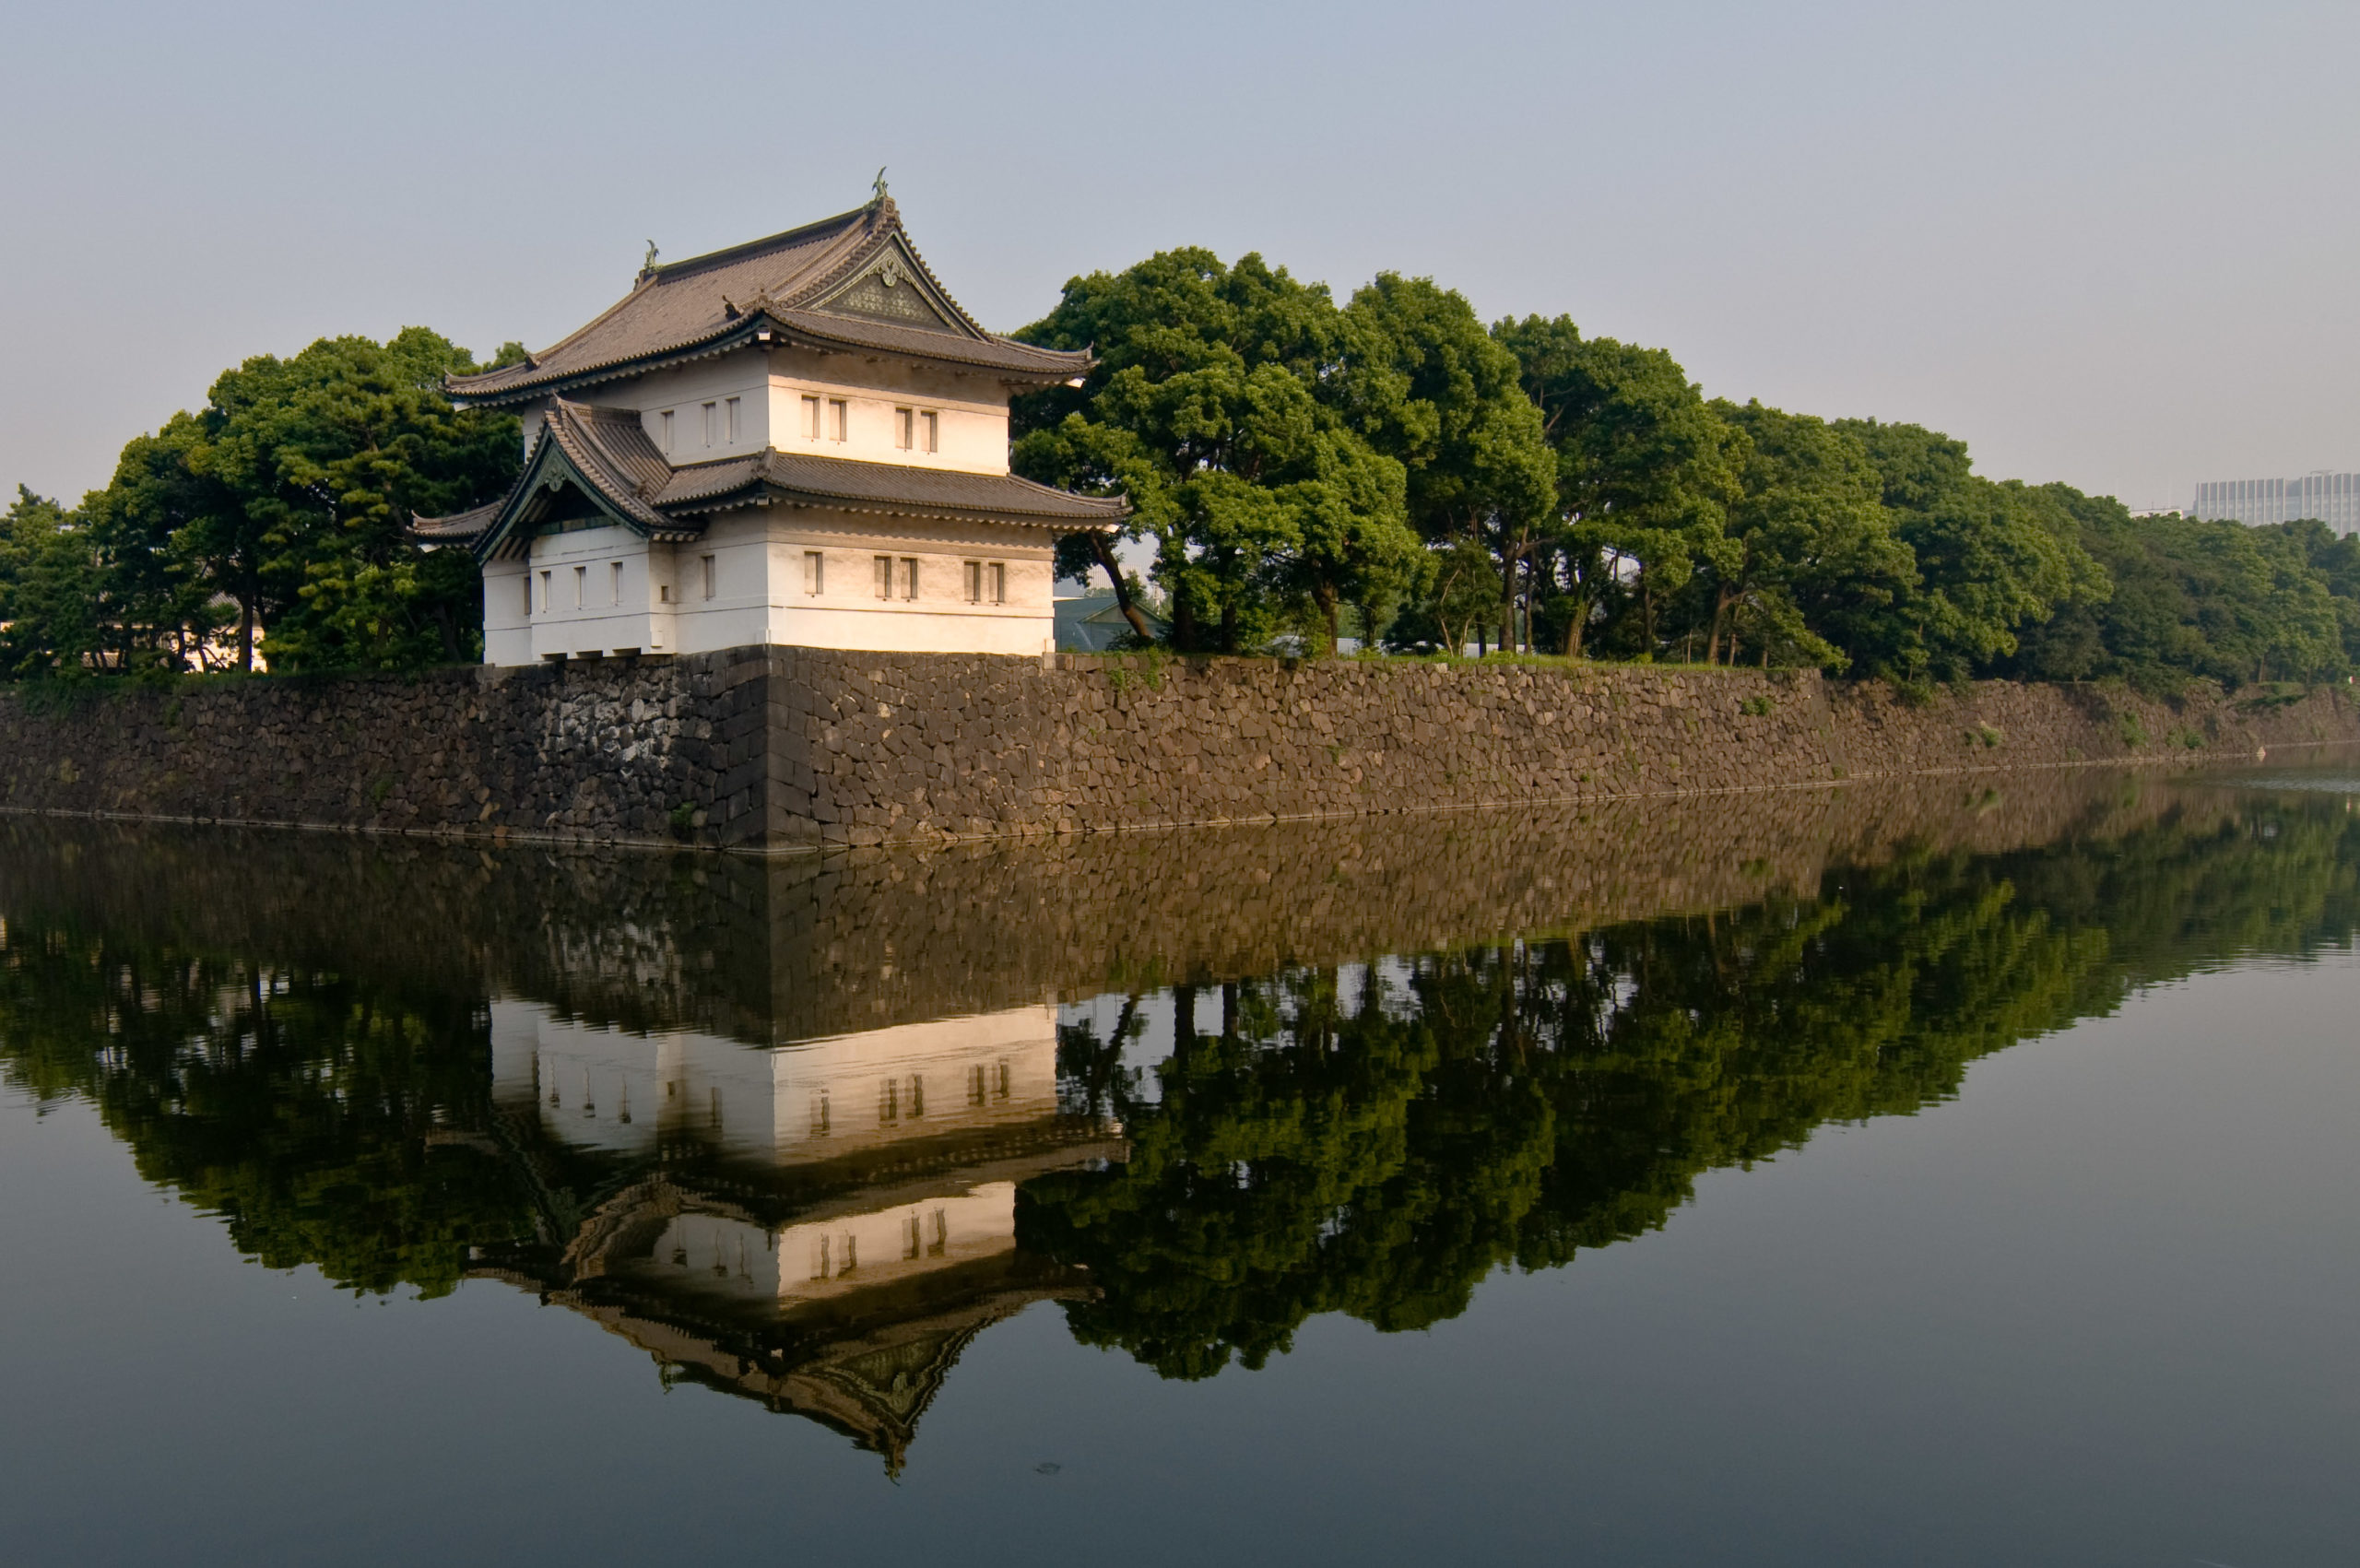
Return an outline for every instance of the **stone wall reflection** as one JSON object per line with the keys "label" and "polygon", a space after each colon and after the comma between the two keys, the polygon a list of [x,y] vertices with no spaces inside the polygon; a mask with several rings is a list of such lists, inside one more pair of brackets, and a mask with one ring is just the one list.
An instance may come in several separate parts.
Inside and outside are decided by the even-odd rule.
{"label": "stone wall reflection", "polygon": [[1524,811],[1449,813],[760,858],[627,852],[510,850],[331,835],[0,818],[0,908],[81,921],[157,940],[248,948],[405,983],[462,984],[545,1001],[565,1014],[635,1031],[685,1028],[763,1045],[1126,988],[1268,973],[1280,965],[1449,947],[1518,935],[1735,906],[1814,889],[1830,868],[1927,853],[1987,853],[2123,832],[2207,798],[2152,775],[2059,770]]}

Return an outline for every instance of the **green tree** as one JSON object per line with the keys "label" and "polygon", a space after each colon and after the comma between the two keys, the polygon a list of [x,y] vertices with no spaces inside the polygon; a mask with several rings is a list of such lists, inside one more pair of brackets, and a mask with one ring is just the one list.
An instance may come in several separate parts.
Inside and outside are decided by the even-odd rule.
{"label": "green tree", "polygon": [[1502,646],[1513,641],[1516,584],[1553,510],[1555,464],[1532,402],[1524,395],[1516,358],[1491,337],[1465,297],[1426,280],[1382,273],[1343,309],[1345,371],[1339,382],[1339,399],[1355,430],[1406,468],[1409,520],[1428,545],[1445,550],[1461,539],[1481,544],[1491,553],[1499,577],[1496,623]]}
{"label": "green tree", "polygon": [[520,460],[517,420],[511,415],[454,408],[441,389],[444,375],[476,369],[472,357],[428,329],[411,327],[382,345],[360,336],[320,340],[289,360],[258,356],[217,381],[204,420],[207,441],[203,470],[231,491],[266,552],[258,564],[272,612],[265,647],[275,667],[288,669],[407,667],[479,655],[480,604],[473,563],[458,553],[419,551],[402,533],[412,513],[447,513],[496,497],[513,479]]}
{"label": "green tree", "polygon": [[1753,645],[1764,662],[1803,662],[1839,671],[1852,662],[1852,648],[1868,642],[1869,626],[1917,589],[1914,555],[1894,532],[1876,469],[1858,439],[1809,416],[1789,415],[1754,402],[1742,407],[1717,401],[1712,408],[1742,440],[1739,496],[1729,508],[1723,543],[1707,553],[1710,616],[1705,641],[1706,662],[1734,661],[1741,640]]}
{"label": "green tree", "polygon": [[54,501],[19,485],[16,501],[0,519],[0,665],[10,677],[81,673],[102,650],[100,568],[96,548],[79,519]]}
{"label": "green tree", "polygon": [[205,432],[198,419],[183,412],[157,431],[126,443],[109,486],[86,497],[83,508],[100,559],[110,616],[123,628],[121,663],[143,659],[183,670],[207,663],[212,640],[235,616],[239,628],[237,665],[251,668],[254,607],[259,603],[258,541],[250,538],[243,557],[219,542],[236,536],[242,516],[236,497],[206,470]]}
{"label": "green tree", "polygon": [[1841,419],[1833,428],[1858,438],[1879,472],[1885,503],[1896,515],[1896,532],[1914,552],[1918,588],[1882,614],[1860,617],[1859,632],[1867,672],[1909,682],[1960,679],[1987,671],[2016,653],[2021,634],[2068,607],[2101,605],[2112,590],[2104,569],[2080,544],[2072,517],[2051,498],[2018,482],[1996,483],[1972,474],[1965,443],[1914,425]]}
{"label": "green tree", "polygon": [[[1329,385],[1342,346],[1339,318],[1325,286],[1304,284],[1250,254],[1230,267],[1202,249],[1161,253],[1116,276],[1101,273],[1070,280],[1056,311],[1018,336],[1032,343],[1093,350],[1099,361],[1081,388],[1056,388],[1019,400],[1012,415],[1016,470],[1044,482],[1127,495],[1133,508],[1131,535],[1155,542],[1154,578],[1168,598],[1171,642],[1184,649],[1233,653],[1259,648],[1275,633],[1302,628],[1333,641],[1339,605],[1376,603],[1406,584],[1416,566],[1416,540],[1406,524],[1401,465],[1372,449],[1331,407]],[[1107,571],[1138,633],[1150,631],[1134,590],[1101,541],[1080,539],[1067,547],[1066,571],[1092,558]]]}
{"label": "green tree", "polygon": [[2350,668],[2346,631],[2360,622],[2353,601],[2336,597],[2337,573],[2350,583],[2349,549],[2316,523],[2258,527],[2172,515],[2134,519],[2119,501],[2052,484],[2036,491],[2041,501],[2071,519],[2079,543],[2106,569],[2114,590],[2104,605],[2074,606],[2026,634],[2012,671],[2033,679],[2118,677],[2149,690],[2168,691],[2191,679],[2209,679],[2231,688],[2257,679],[2328,679]]}
{"label": "green tree", "polygon": [[1557,457],[1557,525],[1550,584],[1566,654],[1580,654],[1601,615],[1628,607],[1599,630],[1620,650],[1653,656],[1658,648],[1658,612],[1690,581],[1700,559],[1714,560],[1725,534],[1728,508],[1740,497],[1739,448],[1732,434],[1669,353],[1583,336],[1569,318],[1530,317],[1501,321],[1492,331],[1517,358],[1526,392],[1541,415],[1543,434]]}

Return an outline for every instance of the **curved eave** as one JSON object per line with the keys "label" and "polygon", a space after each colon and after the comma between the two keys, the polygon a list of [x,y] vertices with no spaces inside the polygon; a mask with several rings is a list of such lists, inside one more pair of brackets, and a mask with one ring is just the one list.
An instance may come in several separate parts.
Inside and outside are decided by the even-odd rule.
{"label": "curved eave", "polygon": [[579,389],[641,375],[669,365],[718,356],[752,344],[767,323],[763,317],[749,316],[664,348],[621,358],[546,376],[519,378],[490,390],[471,390],[466,383],[479,378],[445,378],[443,391],[463,406],[496,407],[534,401],[551,395],[565,395]]}
{"label": "curved eave", "polygon": [[769,317],[786,341],[827,352],[891,357],[925,363],[945,364],[961,371],[984,373],[1002,381],[1029,385],[1054,386],[1087,372],[1092,363],[1088,354],[1040,349],[995,336],[982,340],[815,312],[790,310]]}
{"label": "curved eave", "polygon": [[673,510],[684,515],[699,515],[755,506],[778,506],[831,511],[852,514],[1041,529],[1061,535],[1094,531],[1110,532],[1120,526],[1121,517],[1057,517],[1018,514],[999,510],[962,507],[937,502],[845,498],[789,489],[764,481],[720,495],[679,505]]}
{"label": "curved eave", "polygon": [[[862,331],[872,324],[860,320],[800,310],[752,314],[704,335],[660,349],[545,377],[520,379],[491,390],[470,390],[462,378],[445,378],[444,392],[463,406],[497,407],[567,395],[585,388],[645,374],[663,368],[732,352],[771,339],[829,353],[890,358],[925,364],[937,364],[1022,385],[1055,386],[1090,371],[1092,361],[1087,353],[1038,349],[998,337],[980,341],[949,334],[926,334],[941,342],[888,341]],[[878,323],[877,334],[896,331],[889,324]]]}
{"label": "curved eave", "polygon": [[537,444],[518,481],[469,547],[478,562],[514,558],[529,546],[530,532],[519,532],[518,526],[541,495],[568,484],[584,495],[601,516],[644,537],[663,536],[669,531],[670,520],[651,512],[654,522],[632,515],[602,489],[599,480],[567,454],[563,442],[546,437]]}

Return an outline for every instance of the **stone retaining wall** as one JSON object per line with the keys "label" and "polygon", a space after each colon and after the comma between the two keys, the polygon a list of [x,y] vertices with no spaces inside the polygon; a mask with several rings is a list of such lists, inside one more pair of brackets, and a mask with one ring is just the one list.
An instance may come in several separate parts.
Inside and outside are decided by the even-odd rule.
{"label": "stone retaining wall", "polygon": [[1810,672],[1393,661],[1273,661],[857,654],[785,648],[508,670],[448,669],[410,677],[220,679],[167,687],[0,693],[0,809],[485,836],[775,847],[856,844],[1750,790],[1856,779],[2095,762],[2196,763],[2360,738],[2360,708],[2342,688],[2285,698],[2151,700],[2118,691],[1988,682],[1911,706],[1878,684],[1827,682]]}

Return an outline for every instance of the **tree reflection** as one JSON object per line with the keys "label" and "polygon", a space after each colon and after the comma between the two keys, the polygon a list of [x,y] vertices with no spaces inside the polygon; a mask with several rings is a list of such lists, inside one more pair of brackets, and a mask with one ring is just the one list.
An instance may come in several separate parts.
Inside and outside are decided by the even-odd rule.
{"label": "tree reflection", "polygon": [[1823,1124],[1907,1113],[1956,1093],[1966,1065],[1988,1053],[2115,1008],[2130,989],[2247,952],[2307,953],[2355,929],[2354,827],[2345,812],[2256,804],[2209,827],[2165,826],[2092,846],[1998,857],[1929,855],[1829,877],[1820,893],[1705,917],[1628,923],[1571,937],[1339,968],[1308,968],[1221,986],[1217,1028],[1188,987],[1175,991],[1163,1056],[1150,1069],[1122,1065],[1137,1041],[1070,1026],[1060,1043],[1068,1093],[1124,1123],[1133,1149],[1126,1164],[1039,1177],[1023,1190],[1019,1233],[1029,1246],[1091,1270],[1100,1295],[1066,1307],[1079,1339],[1125,1349],[1168,1377],[1205,1377],[1232,1362],[1258,1367],[1313,1314],[1342,1311],[1384,1329],[1417,1328],[1457,1315],[1493,1267],[1543,1268],[1662,1225],[1704,1172],[1793,1149]]}
{"label": "tree reflection", "polygon": [[[2115,1008],[2130,990],[2253,952],[2303,955],[2360,929],[2355,819],[2338,799],[2245,796],[2140,818],[2129,831],[2004,855],[1905,854],[1714,914],[1554,927],[1564,935],[1237,976],[1212,970],[1058,1029],[1054,1103],[1041,1002],[1040,1114],[950,1138],[957,1092],[938,1082],[926,1136],[867,1132],[858,1158],[763,1169],[646,1124],[602,1144],[494,1090],[490,996],[554,1008],[587,994],[615,1004],[580,1028],[613,1031],[619,1061],[684,1020],[743,1019],[758,1039],[779,1033],[764,1005],[831,1020],[866,1008],[901,1030],[972,1030],[984,1007],[1047,988],[1019,963],[977,992],[881,988],[910,970],[961,976],[977,965],[899,966],[913,938],[899,924],[872,953],[816,893],[767,918],[667,870],[603,866],[644,983],[631,1013],[583,898],[566,906],[568,942],[516,936],[544,887],[486,861],[482,886],[505,890],[497,913],[439,905],[433,958],[383,956],[408,911],[359,897],[290,934],[206,942],[200,921],[123,906],[113,868],[77,892],[69,852],[20,847],[0,935],[0,1073],[38,1099],[83,1098],[132,1149],[142,1175],[224,1217],[232,1244],[272,1267],[313,1265],[344,1288],[440,1294],[484,1272],[622,1321],[663,1358],[788,1408],[844,1344],[926,1362],[889,1389],[895,1456],[958,1347],[984,1323],[1054,1294],[1078,1337],[1183,1378],[1265,1363],[1312,1315],[1341,1312],[1389,1331],[1451,1318],[1496,1267],[1545,1268],[1663,1225],[1702,1173],[1790,1149],[1823,1124],[1907,1113],[1953,1094],[1980,1055]],[[760,1315],[635,1264],[632,1247],[684,1213],[758,1246],[821,1214],[901,1213],[920,1174],[954,1195],[982,1182],[1014,1184],[1014,1250],[822,1313],[773,1288]],[[1220,884],[1141,892],[1175,925],[1240,919]],[[938,940],[984,950],[998,905],[963,922],[950,866],[935,867]],[[1055,974],[1142,970],[1071,935],[1054,944]],[[1231,933],[1237,947],[1343,948],[1301,921]],[[454,968],[448,956],[502,949],[528,954],[498,974]],[[663,934],[680,929],[728,962],[685,961]],[[877,1029],[835,1036],[851,1073]],[[810,929],[832,932],[825,967],[796,946]],[[804,995],[840,971],[844,997]],[[885,908],[876,878],[854,891]]]}
{"label": "tree reflection", "polygon": [[532,1209],[491,1131],[484,1020],[478,998],[371,985],[331,973],[194,955],[65,925],[38,929],[10,924],[0,948],[0,1056],[11,1079],[44,1098],[79,1094],[132,1149],[141,1175],[225,1218],[234,1245],[272,1268],[313,1265],[339,1287],[379,1293],[407,1284],[430,1296],[449,1292],[464,1274],[472,1249],[532,1235]]}

